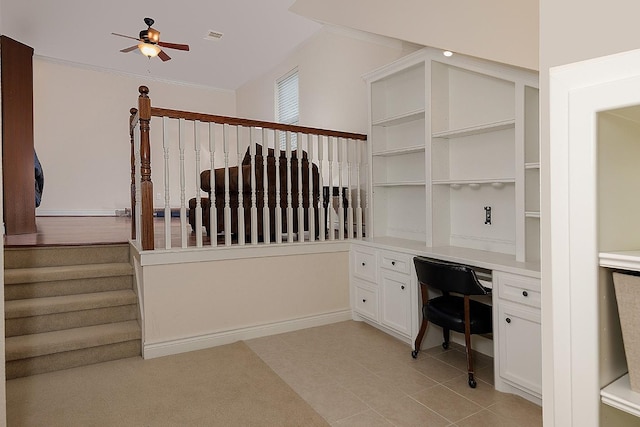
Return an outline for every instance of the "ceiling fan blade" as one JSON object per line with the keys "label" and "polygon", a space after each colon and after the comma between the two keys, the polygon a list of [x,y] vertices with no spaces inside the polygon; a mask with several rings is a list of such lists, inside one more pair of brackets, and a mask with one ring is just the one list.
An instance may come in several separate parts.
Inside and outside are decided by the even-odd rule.
{"label": "ceiling fan blade", "polygon": [[120,52],[125,53],[131,52],[132,51],[138,48],[138,47],[139,46],[136,45],[120,50]]}
{"label": "ceiling fan blade", "polygon": [[134,37],[130,36],[116,33],[110,33],[113,35],[118,36],[135,40],[139,40],[138,41],[141,39]]}
{"label": "ceiling fan blade", "polygon": [[163,62],[171,59],[171,57],[163,51],[161,50],[158,55]]}
{"label": "ceiling fan blade", "polygon": [[162,47],[180,50],[186,51],[190,51],[189,45],[185,44],[170,43],[159,41],[157,44]]}

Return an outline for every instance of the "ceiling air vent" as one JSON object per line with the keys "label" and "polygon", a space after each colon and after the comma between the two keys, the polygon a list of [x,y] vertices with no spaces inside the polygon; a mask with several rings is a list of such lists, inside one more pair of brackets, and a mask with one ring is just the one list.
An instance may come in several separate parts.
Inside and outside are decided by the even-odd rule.
{"label": "ceiling air vent", "polygon": [[223,33],[211,30],[210,30],[204,38],[207,40],[217,40],[222,38],[223,34]]}

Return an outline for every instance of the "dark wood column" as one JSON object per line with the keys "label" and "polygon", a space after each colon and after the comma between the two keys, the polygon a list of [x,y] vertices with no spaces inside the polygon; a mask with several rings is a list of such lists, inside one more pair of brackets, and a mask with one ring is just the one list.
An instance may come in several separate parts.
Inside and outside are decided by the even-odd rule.
{"label": "dark wood column", "polygon": [[32,64],[33,48],[25,45],[5,36],[0,36],[2,107],[2,138],[4,213],[5,231],[7,235],[36,233],[35,210],[34,146],[33,117],[33,68]]}

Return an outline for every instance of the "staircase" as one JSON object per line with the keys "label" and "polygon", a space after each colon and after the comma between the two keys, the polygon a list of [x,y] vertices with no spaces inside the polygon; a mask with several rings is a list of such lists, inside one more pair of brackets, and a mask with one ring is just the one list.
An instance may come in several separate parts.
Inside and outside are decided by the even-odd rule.
{"label": "staircase", "polygon": [[138,320],[137,298],[133,286],[133,269],[129,261],[129,244],[112,245],[36,247],[26,248],[5,248],[5,326],[6,378],[11,379],[128,357],[139,356],[141,352],[141,332]]}

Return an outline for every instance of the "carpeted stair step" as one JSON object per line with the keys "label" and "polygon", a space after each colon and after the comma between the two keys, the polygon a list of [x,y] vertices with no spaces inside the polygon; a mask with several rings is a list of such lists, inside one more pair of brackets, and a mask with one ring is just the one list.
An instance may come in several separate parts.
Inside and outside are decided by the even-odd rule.
{"label": "carpeted stair step", "polygon": [[5,284],[5,301],[17,300],[31,298],[38,298],[55,296],[80,294],[90,292],[102,292],[129,289],[133,289],[133,270],[129,268],[130,272],[125,275],[120,275],[123,271],[113,271],[112,273],[117,275],[102,277],[91,277],[79,279],[65,280],[57,280],[41,282]]}
{"label": "carpeted stair step", "polygon": [[6,285],[25,283],[47,282],[51,281],[84,279],[98,277],[105,277],[123,275],[130,275],[134,272],[132,266],[128,263],[103,263],[99,264],[68,265],[31,268],[21,268],[5,269],[4,277]]}
{"label": "carpeted stair step", "polygon": [[5,338],[6,374],[7,379],[53,371],[95,363],[140,355],[141,330],[136,320],[78,328]]}
{"label": "carpeted stair step", "polygon": [[84,294],[5,301],[5,337],[11,337],[19,335],[33,334],[57,330],[132,320],[137,319],[137,298],[132,289]]}
{"label": "carpeted stair step", "polygon": [[37,247],[5,248],[4,255],[5,269],[47,267],[51,266],[108,263],[129,263],[129,244],[121,244],[119,245],[66,246]]}

